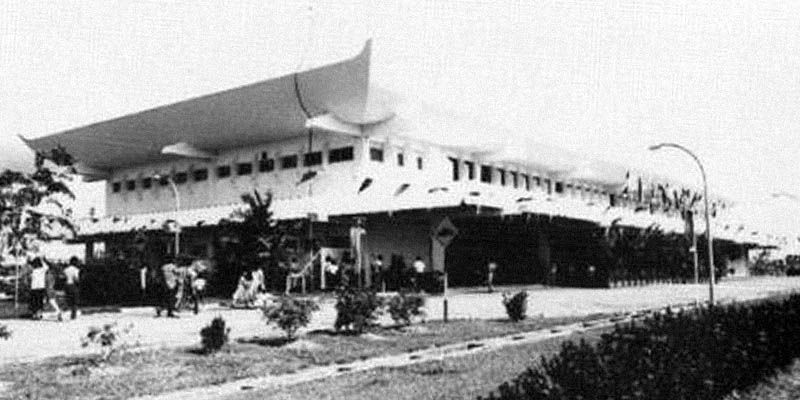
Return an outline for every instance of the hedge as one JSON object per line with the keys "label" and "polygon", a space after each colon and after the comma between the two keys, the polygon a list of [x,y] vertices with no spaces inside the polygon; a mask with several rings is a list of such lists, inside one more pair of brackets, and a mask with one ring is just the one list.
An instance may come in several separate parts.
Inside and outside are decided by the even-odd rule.
{"label": "hedge", "polygon": [[734,390],[740,390],[758,382],[789,364],[800,355],[800,342],[796,336],[800,329],[800,295],[792,295],[786,299],[699,309],[674,313],[669,311],[649,317],[642,322],[619,325],[610,333],[603,335],[597,344],[565,342],[557,355],[545,359],[510,382],[504,383],[487,399],[720,399]]}

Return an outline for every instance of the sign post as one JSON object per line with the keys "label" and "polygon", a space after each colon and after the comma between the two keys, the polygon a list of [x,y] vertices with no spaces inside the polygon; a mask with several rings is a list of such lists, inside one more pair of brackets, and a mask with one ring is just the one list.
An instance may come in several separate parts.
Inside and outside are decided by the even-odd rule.
{"label": "sign post", "polygon": [[[458,229],[453,224],[451,220],[446,216],[437,226],[434,230],[433,235],[434,239],[442,246],[443,250],[447,250],[446,249],[458,233]],[[448,275],[445,262],[443,266],[444,277],[443,275],[443,321],[448,323]]]}

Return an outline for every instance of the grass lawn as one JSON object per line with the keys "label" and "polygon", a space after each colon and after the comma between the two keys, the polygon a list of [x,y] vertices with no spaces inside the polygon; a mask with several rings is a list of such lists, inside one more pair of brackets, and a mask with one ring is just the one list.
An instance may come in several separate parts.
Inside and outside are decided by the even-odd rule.
{"label": "grass lawn", "polygon": [[800,398],[800,360],[797,360],[785,370],[745,391],[732,393],[724,400],[794,400]]}
{"label": "grass lawn", "polygon": [[[453,343],[540,329],[587,319],[572,317],[573,318],[531,319],[516,323],[503,321],[467,320],[452,321],[446,324],[439,321],[413,325],[413,329],[380,328],[365,336],[334,335],[326,332],[311,332],[297,342],[279,347],[264,346],[265,337],[230,344],[225,350],[213,355],[199,355],[196,348],[181,348],[146,350],[124,353],[99,366],[94,365],[93,358],[85,356],[58,357],[31,363],[10,364],[0,367],[0,398],[75,399],[120,399],[181,389],[216,384],[248,377],[283,374],[314,366],[342,363],[383,355],[395,354]],[[522,371],[517,367],[508,371]]]}
{"label": "grass lawn", "polygon": [[424,400],[429,399],[475,399],[479,396],[486,396],[503,382],[516,377],[544,355],[550,355],[560,350],[561,343],[565,340],[598,340],[600,334],[611,328],[603,328],[572,335],[567,338],[555,338],[535,343],[515,345],[492,351],[475,353],[470,355],[396,368],[384,368],[280,388],[270,391],[243,392],[224,399],[229,400],[253,400],[266,398],[283,400],[330,399],[366,400],[371,399],[393,400],[402,399]]}

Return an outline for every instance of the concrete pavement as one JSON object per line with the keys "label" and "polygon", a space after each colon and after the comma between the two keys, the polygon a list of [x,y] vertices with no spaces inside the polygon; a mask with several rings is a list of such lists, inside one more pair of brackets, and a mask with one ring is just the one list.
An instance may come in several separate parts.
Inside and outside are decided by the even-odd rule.
{"label": "concrete pavement", "polygon": [[[53,356],[85,353],[96,350],[81,348],[80,343],[90,327],[115,322],[120,326],[133,325],[127,341],[145,346],[186,346],[199,344],[199,330],[219,314],[232,329],[232,337],[250,337],[256,335],[279,335],[278,331],[265,325],[259,310],[232,310],[209,304],[198,316],[183,312],[180,319],[155,318],[152,308],[128,308],[119,313],[108,313],[83,316],[73,321],[56,322],[51,314],[45,321],[17,320],[2,320],[12,332],[12,338],[7,341],[0,340],[0,364],[12,362],[34,360]],[[605,289],[585,289],[529,287],[528,314],[534,316],[557,317],[631,311],[674,304],[705,300],[708,295],[708,285],[652,285],[652,286]],[[469,318],[482,319],[507,318],[501,302],[503,290],[516,291],[522,287],[501,288],[491,295],[477,289],[454,290],[449,299],[450,318]],[[765,277],[724,281],[717,285],[717,300],[744,300],[767,296],[771,293],[800,290],[800,277],[782,278]],[[334,301],[330,298],[324,298],[308,329],[331,328],[335,318]],[[432,295],[427,302],[428,319],[442,319],[442,297]]]}

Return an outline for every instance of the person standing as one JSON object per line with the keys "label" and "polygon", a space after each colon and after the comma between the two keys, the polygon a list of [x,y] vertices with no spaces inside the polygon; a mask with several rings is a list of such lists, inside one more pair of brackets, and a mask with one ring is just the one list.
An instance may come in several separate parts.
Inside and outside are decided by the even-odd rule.
{"label": "person standing", "polygon": [[65,290],[67,306],[70,310],[70,318],[74,320],[77,316],[77,307],[79,296],[79,289],[78,285],[80,278],[80,270],[78,266],[79,262],[77,257],[73,256],[70,260],[68,266],[64,269],[63,273],[65,277]]}
{"label": "person standing", "polygon": [[165,287],[163,302],[164,302],[164,307],[167,311],[167,317],[174,318],[178,318],[175,314],[175,306],[177,301],[178,287],[178,282],[177,267],[171,258],[167,258],[167,263],[162,266],[162,271]]}
{"label": "person standing", "polygon": [[33,320],[34,319],[41,319],[41,314],[46,293],[46,280],[47,268],[40,258],[36,256],[30,263],[32,268],[30,280],[30,292],[29,305]]}
{"label": "person standing", "polygon": [[426,267],[425,263],[423,262],[421,257],[417,256],[414,261],[412,265],[414,272],[414,290],[418,292],[421,290],[422,283],[423,277]]}
{"label": "person standing", "polygon": [[487,265],[487,283],[488,293],[492,293],[494,289],[493,286],[494,275],[496,271],[498,266],[496,262],[492,260],[490,260]]}
{"label": "person standing", "polygon": [[45,275],[46,283],[46,289],[47,303],[56,311],[57,319],[59,322],[63,320],[63,318],[61,310],[57,300],[57,294],[55,288],[55,284],[56,280],[55,271],[47,266]]}

